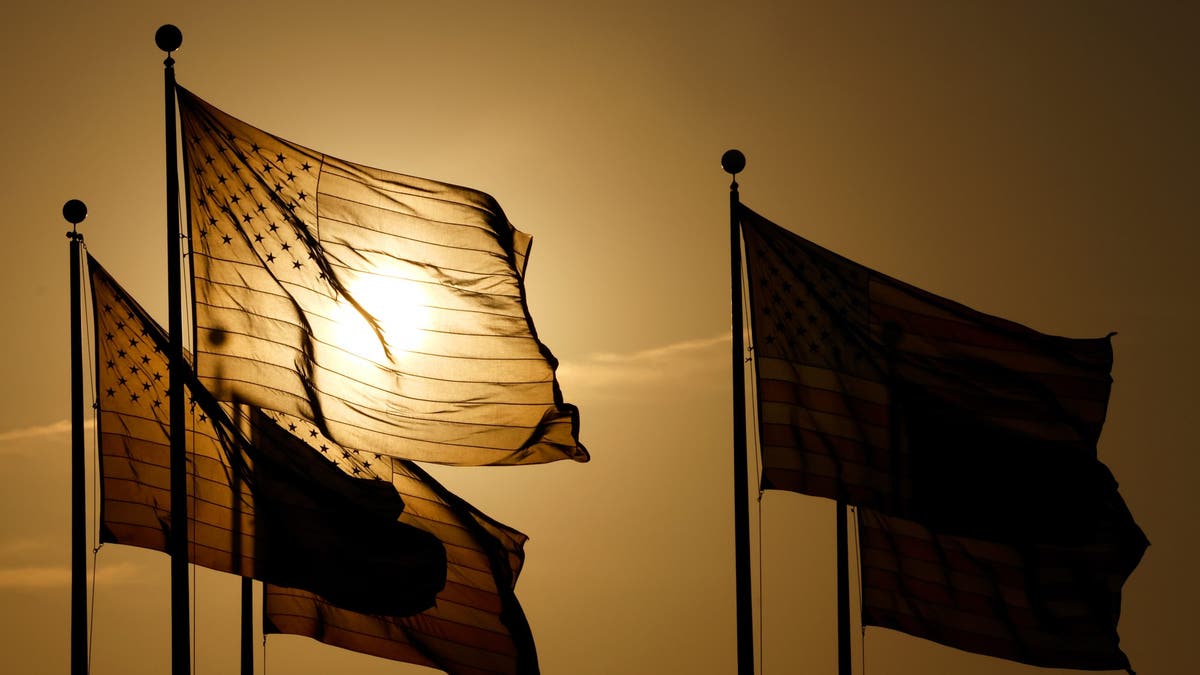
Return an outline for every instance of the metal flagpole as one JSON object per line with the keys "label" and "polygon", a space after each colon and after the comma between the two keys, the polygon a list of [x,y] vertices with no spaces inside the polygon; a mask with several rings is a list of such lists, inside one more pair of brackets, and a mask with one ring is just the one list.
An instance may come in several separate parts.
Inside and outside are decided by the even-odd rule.
{"label": "metal flagpole", "polygon": [[235,571],[241,575],[240,596],[241,605],[240,614],[240,675],[254,675],[252,634],[253,630],[252,601],[252,588],[253,580],[247,574],[244,563],[243,538],[243,508],[244,491],[241,471],[235,468],[231,473],[233,505],[233,524],[232,557]]}
{"label": "metal flagpole", "polygon": [[241,658],[241,675],[254,675],[252,628],[253,623],[252,612],[252,578],[243,576],[241,580],[241,631],[240,636]]}
{"label": "metal flagpole", "polygon": [[732,346],[734,482],[736,608],[737,624],[737,662],[739,675],[754,675],[755,669],[753,611],[750,554],[748,469],[746,436],[745,389],[741,263],[741,242],[738,211],[740,203],[736,175],[744,169],[746,160],[742,152],[734,149],[724,153],[721,159],[722,168],[733,177],[730,187],[730,257]]}
{"label": "metal flagpole", "polygon": [[[233,560],[234,571],[241,575],[241,675],[254,675],[254,662],[253,623],[251,599],[253,594],[253,581],[247,574],[245,552],[242,548],[242,501],[245,497],[245,485],[242,481],[241,471],[238,467],[238,458],[230,458],[230,464],[234,465],[229,474],[230,491],[233,495],[233,539],[229,547],[230,556]],[[241,406],[234,406],[234,417],[241,424],[241,417],[245,412]]]}
{"label": "metal flagpole", "polygon": [[168,24],[160,27],[155,34],[156,45],[167,54],[164,64],[166,147],[167,223],[169,377],[169,414],[171,422],[170,443],[171,526],[168,543],[171,564],[172,675],[190,675],[190,634],[188,560],[187,482],[184,413],[184,397],[185,363],[183,357],[181,242],[176,120],[174,60],[171,55],[182,43],[182,32],[175,26]]}
{"label": "metal flagpole", "polygon": [[838,675],[851,675],[852,671],[850,630],[849,585],[849,557],[847,503],[840,498],[836,503],[837,515],[836,523],[837,533],[837,597],[838,613],[837,617],[838,639]]}
{"label": "metal flagpole", "polygon": [[71,437],[72,441],[71,472],[71,555],[72,581],[70,598],[71,662],[71,675],[84,675],[88,672],[87,629],[86,532],[85,469],[82,335],[81,330],[81,248],[83,237],[75,228],[87,216],[87,206],[80,200],[72,199],[65,203],[62,210],[63,217],[72,224],[72,230],[65,234],[70,241],[70,316],[71,338]]}
{"label": "metal flagpole", "polygon": [[[232,572],[241,576],[240,583],[240,664],[239,675],[254,675],[253,618],[252,598],[253,594],[253,584],[252,571],[246,564],[247,552],[244,547],[245,534],[244,529],[246,517],[244,506],[248,497],[248,487],[242,471],[246,466],[244,458],[238,456],[242,451],[238,445],[232,449],[230,480],[232,499],[232,528],[231,550]],[[245,404],[235,403],[233,407],[233,418],[240,430],[250,433],[248,418],[249,408]]]}

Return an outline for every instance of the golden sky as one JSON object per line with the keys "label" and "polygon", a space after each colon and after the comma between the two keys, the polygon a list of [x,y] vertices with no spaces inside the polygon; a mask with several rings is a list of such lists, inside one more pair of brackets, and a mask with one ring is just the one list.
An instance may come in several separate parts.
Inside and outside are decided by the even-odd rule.
{"label": "golden sky", "polygon": [[[534,236],[526,291],[540,337],[562,361],[558,377],[566,400],[578,404],[591,463],[514,468],[434,469],[438,477],[482,510],[532,536],[518,589],[546,674],[730,673],[735,665],[728,361],[727,178],[717,163],[724,149],[738,146],[749,158],[740,180],[743,201],[773,221],[873,268],[980,309],[1055,334],[1089,338],[1116,331],[1113,396],[1099,451],[1152,545],[1126,587],[1120,632],[1135,670],[1158,675],[1190,672],[1196,623],[1200,462],[1191,425],[1200,402],[1197,334],[1200,155],[1200,13],[1189,3],[1044,2],[856,3],[853,9],[802,2],[316,2],[17,2],[7,6],[0,30],[3,240],[0,252],[5,396],[0,412],[0,673],[62,673],[68,658],[68,249],[59,209],[71,197],[85,200],[91,213],[81,227],[91,252],[156,316],[165,323],[162,55],[152,42],[155,28],[170,21],[185,33],[176,68],[179,82],[227,112],[275,134],[348,160],[481,189],[495,196],[515,225]],[[833,509],[828,502],[769,492],[761,502],[761,657],[765,673],[834,672]],[[92,673],[159,674],[168,668],[167,557],[157,553],[106,545],[97,556]],[[952,672],[1015,675],[1046,671],[959,652],[872,627],[853,650],[872,675]],[[229,673],[236,667],[235,580],[197,572],[196,673]],[[272,636],[265,651],[270,673],[423,673],[424,669],[345,652],[302,638]]]}

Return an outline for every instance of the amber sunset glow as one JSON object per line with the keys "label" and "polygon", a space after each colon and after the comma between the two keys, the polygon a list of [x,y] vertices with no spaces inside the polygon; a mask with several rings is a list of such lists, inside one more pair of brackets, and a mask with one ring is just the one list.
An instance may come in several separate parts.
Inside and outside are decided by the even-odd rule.
{"label": "amber sunset glow", "polygon": [[[520,288],[484,289],[526,301],[537,335],[558,364],[556,394],[579,409],[579,437],[592,459],[530,466],[428,467],[429,473],[488,516],[529,536],[516,589],[545,675],[730,675],[735,669],[728,174],[718,164],[724,150],[738,147],[748,160],[737,180],[742,201],[771,222],[886,275],[1047,334],[1095,339],[1113,332],[1113,386],[1096,451],[1151,545],[1123,589],[1119,646],[1143,675],[1187,675],[1195,670],[1200,458],[1191,424],[1200,405],[1199,275],[1200,12],[1195,3],[1090,1],[844,3],[623,0],[605,3],[347,0],[8,2],[0,28],[2,242],[0,252],[4,399],[0,415],[0,674],[68,672],[70,487],[69,317],[69,276],[64,201],[81,198],[89,212],[79,227],[89,251],[159,323],[167,320],[163,53],[154,44],[155,29],[168,22],[182,29],[183,45],[171,55],[179,84],[247,125],[348,162],[473,188],[493,196],[509,222],[533,240]],[[829,499],[751,490],[756,652],[760,675],[835,674],[834,509]],[[89,460],[86,477],[91,669],[93,675],[162,675],[170,665],[168,557],[160,552],[98,543],[96,468]],[[344,280],[378,325],[344,300],[327,313],[329,343],[376,362],[389,350],[414,360],[438,329],[443,302],[408,283],[363,283]],[[853,624],[855,675],[1043,675],[1061,672],[957,651],[899,633]],[[293,634],[262,637],[260,621],[252,640],[259,674],[430,675],[436,671],[339,649]],[[199,568],[194,575],[194,674],[237,673],[239,586],[231,576]],[[498,322],[523,318],[517,302],[496,310]],[[289,284],[315,267],[292,270],[290,257],[278,277]],[[439,397],[405,391],[426,410],[441,404]],[[93,364],[84,379],[89,403],[99,377]],[[89,406],[87,444],[96,448]],[[523,354],[497,370],[527,363]]]}

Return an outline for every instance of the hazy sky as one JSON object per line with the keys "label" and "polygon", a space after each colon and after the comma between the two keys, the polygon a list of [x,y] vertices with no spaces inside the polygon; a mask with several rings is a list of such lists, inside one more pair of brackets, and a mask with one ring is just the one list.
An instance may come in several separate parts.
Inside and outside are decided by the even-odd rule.
{"label": "hazy sky", "polygon": [[[16,2],[7,3],[0,31],[3,239],[0,262],[5,327],[0,340],[6,394],[0,412],[0,673],[62,673],[68,659],[68,248],[59,208],[69,198],[84,199],[91,212],[82,227],[90,250],[153,314],[166,322],[162,61],[152,36],[161,23],[176,23],[185,35],[177,66],[178,81],[227,112],[283,137],[352,161],[479,188],[496,196],[513,222],[534,237],[526,290],[539,335],[563,362],[558,376],[566,399],[578,405],[591,464],[435,470],[448,486],[496,518],[532,536],[518,589],[547,675],[734,672],[734,618],[728,362],[727,177],[717,162],[729,146],[746,152],[742,199],[766,217],[859,262],[951,298],[1051,333],[1088,338],[1115,331],[1115,383],[1100,451],[1152,546],[1126,586],[1120,633],[1135,670],[1156,675],[1192,672],[1195,666],[1200,461],[1193,432],[1200,367],[1195,353],[1200,170],[1200,14],[1192,3],[1032,2],[855,3],[854,10],[799,2],[610,2],[589,4],[538,2]],[[833,509],[828,502],[769,492],[761,502],[761,650],[765,674],[834,672]],[[159,553],[106,545],[98,554],[92,673],[160,674],[168,669],[167,558]],[[853,650],[872,675],[954,672],[1013,675],[1046,671],[955,651],[877,628]],[[200,570],[197,575],[196,674],[223,674],[236,669],[236,580]],[[265,649],[270,673],[422,673],[428,670],[345,652],[304,638],[272,636]]]}

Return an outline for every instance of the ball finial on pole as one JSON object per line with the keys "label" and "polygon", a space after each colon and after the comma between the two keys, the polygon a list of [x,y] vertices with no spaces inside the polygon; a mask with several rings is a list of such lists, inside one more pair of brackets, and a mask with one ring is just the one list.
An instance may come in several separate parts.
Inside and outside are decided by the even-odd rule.
{"label": "ball finial on pole", "polygon": [[155,32],[155,43],[162,51],[170,53],[176,50],[181,46],[183,37],[179,28],[171,24],[164,24]]}
{"label": "ball finial on pole", "polygon": [[64,204],[62,211],[64,219],[73,225],[77,225],[85,219],[87,214],[87,209],[86,205],[83,201],[76,199],[71,199]]}
{"label": "ball finial on pole", "polygon": [[734,149],[729,149],[722,155],[721,162],[722,168],[728,173],[735,175],[741,172],[746,167],[746,160],[745,156],[740,150]]}

